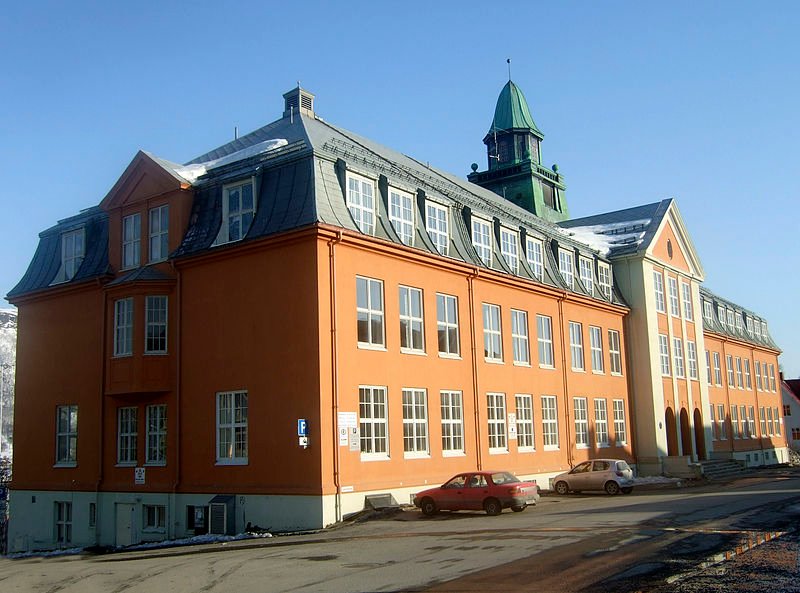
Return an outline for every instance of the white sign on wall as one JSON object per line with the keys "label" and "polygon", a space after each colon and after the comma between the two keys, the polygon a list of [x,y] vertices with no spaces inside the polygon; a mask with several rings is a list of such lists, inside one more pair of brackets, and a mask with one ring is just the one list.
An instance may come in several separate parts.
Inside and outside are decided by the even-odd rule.
{"label": "white sign on wall", "polygon": [[507,418],[508,416],[508,436],[509,440],[517,440],[517,432],[516,413],[508,413]]}
{"label": "white sign on wall", "polygon": [[134,483],[137,485],[145,485],[145,467],[135,467],[134,470]]}
{"label": "white sign on wall", "polygon": [[338,412],[338,426],[339,446],[348,446],[350,439],[351,429],[357,429],[357,414],[354,412]]}

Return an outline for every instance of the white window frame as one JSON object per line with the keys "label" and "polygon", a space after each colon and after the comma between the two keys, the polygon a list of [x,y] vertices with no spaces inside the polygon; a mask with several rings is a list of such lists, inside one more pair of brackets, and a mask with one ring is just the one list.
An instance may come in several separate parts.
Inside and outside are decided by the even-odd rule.
{"label": "white window frame", "polygon": [[773,392],[777,392],[776,384],[775,365],[771,362],[769,366],[770,370],[770,390]]}
{"label": "white window frame", "polygon": [[719,428],[719,439],[723,441],[728,440],[727,428],[725,408],[724,404],[717,404],[717,420]]}
{"label": "white window frame", "polygon": [[[437,293],[437,327],[438,349],[440,357],[455,358],[460,358],[460,342],[458,316],[458,297],[442,293]],[[454,343],[455,349],[453,352],[453,334],[455,337]]]}
{"label": "white window frame", "polygon": [[527,311],[511,309],[512,342],[513,358],[514,364],[520,366],[530,366],[530,353],[528,323]]}
{"label": "white window frame", "polygon": [[85,232],[84,227],[61,233],[61,265],[53,284],[55,284],[69,281],[74,278],[83,261],[85,253]]}
{"label": "white window frame", "polygon": [[402,402],[404,457],[409,458],[430,457],[428,421],[427,402],[427,390],[418,388],[402,388]]}
{"label": "white window frame", "polygon": [[464,445],[463,402],[462,391],[442,390],[440,393],[440,398],[442,446],[442,452],[443,456],[465,455]]}
{"label": "white window frame", "polygon": [[376,208],[376,185],[375,180],[348,171],[346,175],[347,187],[347,196],[346,200],[348,209],[357,228],[363,233],[369,235],[374,235],[375,230]]}
{"label": "white window frame", "polygon": [[675,373],[675,377],[680,378],[684,378],[685,374],[683,348],[683,340],[679,337],[673,337],[673,366]]}
{"label": "white window frame", "polygon": [[684,314],[684,318],[688,321],[694,321],[693,312],[693,308],[691,294],[691,288],[690,284],[685,282],[681,282],[681,287],[683,303]]}
{"label": "white window frame", "polygon": [[744,369],[745,387],[748,390],[752,390],[752,379],[750,361],[748,357],[743,360]]}
{"label": "white window frame", "polygon": [[608,331],[610,371],[612,375],[622,375],[622,362],[621,353],[620,332],[617,330],[609,329]]}
{"label": "white window frame", "polygon": [[737,311],[735,314],[735,319],[736,329],[741,333],[745,332],[744,331],[744,326],[742,313]]}
{"label": "white window frame", "polygon": [[148,224],[149,243],[148,254],[149,262],[152,263],[166,260],[169,252],[169,205],[166,204],[149,209]]}
{"label": "white window frame", "polygon": [[[382,280],[361,276],[356,276],[356,294],[357,330],[358,348],[385,350],[384,284]],[[373,291],[379,289],[379,294],[375,295]],[[377,329],[379,329],[379,335],[374,335]],[[378,303],[374,302],[377,296]],[[364,332],[360,329],[365,326]]]}
{"label": "white window frame", "polygon": [[552,333],[552,318],[545,315],[537,314],[537,338],[539,366],[543,368],[554,368],[553,334]]}
{"label": "white window frame", "polygon": [[670,309],[671,316],[676,317],[680,317],[680,310],[678,288],[678,282],[677,278],[668,275],[668,286]]}
{"label": "white window frame", "polygon": [[56,438],[55,465],[72,467],[77,464],[78,417],[78,406],[73,404],[71,405],[59,405],[56,409]]}
{"label": "white window frame", "polygon": [[756,434],[754,406],[750,405],[748,408],[748,414],[747,418],[748,422],[748,427],[750,434],[750,438],[755,440],[759,436]]}
{"label": "white window frame", "polygon": [[755,361],[755,367],[756,385],[757,389],[763,391],[763,387],[761,365],[761,361]]}
{"label": "white window frame", "polygon": [[244,390],[237,391],[219,392],[215,395],[216,411],[216,465],[248,465],[248,404],[248,391]]}
{"label": "white window frame", "polygon": [[132,356],[133,351],[133,334],[134,312],[134,301],[133,297],[127,297],[115,301],[114,314],[114,357]]}
{"label": "white window frame", "polygon": [[766,407],[767,417],[768,433],[771,437],[775,435],[774,424],[773,413],[773,409],[768,406]]}
{"label": "white window frame", "polygon": [[768,436],[767,425],[767,420],[765,412],[765,407],[760,405],[759,410],[759,415],[760,435],[762,438]]}
{"label": "white window frame", "polygon": [[424,329],[424,312],[423,293],[421,289],[409,286],[399,285],[399,307],[400,341],[401,352],[414,353],[425,353]]}
{"label": "white window frame", "polygon": [[664,334],[659,334],[658,338],[659,340],[659,345],[660,367],[662,376],[671,376],[671,363],[668,336]]}
{"label": "white window frame", "polygon": [[489,454],[508,453],[506,421],[506,405],[504,393],[495,393],[491,392],[487,394],[487,414]]}
{"label": "white window frame", "polygon": [[155,404],[146,406],[146,465],[166,465],[167,433],[167,404]]}
{"label": "white window frame", "polygon": [[704,317],[707,322],[710,323],[713,321],[713,307],[711,301],[704,300],[703,303]]}
{"label": "white window frame", "polygon": [[542,415],[542,430],[544,450],[557,450],[559,447],[558,422],[558,415],[556,397],[549,395],[541,396]]}
{"label": "white window frame", "polygon": [[627,444],[627,434],[624,399],[614,399],[612,400],[615,441],[616,446],[622,446]]}
{"label": "white window frame", "polygon": [[515,394],[517,443],[518,451],[523,452],[531,452],[535,450],[534,416],[533,411],[533,400],[531,394]]}
{"label": "white window frame", "polygon": [[387,390],[385,386],[359,385],[359,392],[360,461],[389,460],[389,434]]}
{"label": "white window frame", "polygon": [[122,222],[122,256],[121,269],[125,270],[139,267],[141,259],[141,213],[135,213],[123,217]]}
{"label": "white window frame", "polygon": [[687,356],[688,374],[690,379],[698,379],[698,367],[697,354],[696,343],[692,341],[687,341]]}
{"label": "white window frame", "polygon": [[574,264],[573,253],[565,249],[559,249],[559,272],[569,288],[572,290],[574,289]]}
{"label": "white window frame", "polygon": [[729,309],[726,309],[727,319],[727,324],[728,328],[732,333],[735,329],[735,316],[733,310]]}
{"label": "white window frame", "polygon": [[449,256],[449,225],[448,208],[438,203],[430,201],[426,201],[426,229],[431,240],[434,246],[441,255],[445,256]]}
{"label": "white window frame", "polygon": [[715,405],[711,402],[709,405],[709,422],[711,427],[712,441],[716,441],[719,440],[719,426],[716,421]]}
{"label": "white window frame", "polygon": [[166,354],[168,351],[168,296],[164,295],[148,295],[145,300],[146,307],[145,348],[145,354]]}
{"label": "white window frame", "polygon": [[742,361],[741,357],[736,356],[735,360],[736,378],[736,385],[738,389],[742,390],[744,389],[743,372]]}
{"label": "white window frame", "polygon": [[589,326],[590,344],[590,354],[592,366],[592,372],[598,374],[604,374],[604,360],[603,349],[602,330],[599,326]]}
{"label": "white window frame", "polygon": [[598,260],[598,285],[601,293],[606,299],[611,300],[612,296],[612,279],[611,266]]}
{"label": "white window frame", "polygon": [[742,433],[741,428],[739,422],[738,409],[736,405],[731,405],[730,410],[731,414],[731,418],[732,434],[733,439],[741,439]]}
{"label": "white window frame", "polygon": [[503,363],[501,310],[500,305],[482,302],[484,339],[484,353],[486,362],[499,363]]}
{"label": "white window frame", "polygon": [[661,271],[653,270],[654,290],[654,296],[656,311],[660,313],[666,313],[666,306],[663,274]]}
{"label": "white window frame", "polygon": [[716,386],[722,386],[722,380],[721,359],[720,352],[713,352],[714,376],[714,382]]}
{"label": "white window frame", "polygon": [[[214,243],[216,245],[239,241],[245,238],[255,216],[257,208],[257,199],[253,178],[232,183],[223,187],[222,198],[222,219],[220,229]],[[245,207],[243,198],[244,188],[249,186],[252,203],[249,207]],[[237,208],[232,211],[230,207],[231,194],[238,190],[239,194]],[[231,227],[235,222],[239,237],[231,237]]]}
{"label": "white window frame", "polygon": [[605,448],[610,446],[608,430],[608,424],[607,403],[604,398],[595,398],[593,403],[594,405],[594,413],[595,443],[598,448]]}
{"label": "white window frame", "polygon": [[72,543],[72,503],[67,501],[55,501],[54,506],[55,532],[54,537],[56,543],[62,545]]}
{"label": "white window frame", "polygon": [[506,263],[513,274],[517,275],[519,270],[519,241],[518,232],[512,230],[501,226],[500,229],[500,239],[501,253]]}
{"label": "white window frame", "polygon": [[590,295],[594,294],[593,262],[591,259],[579,256],[579,275],[582,283]]}
{"label": "white window frame", "polygon": [[526,237],[526,257],[532,273],[537,280],[542,280],[544,276],[544,259],[543,257],[544,249],[542,240],[530,237]]}
{"label": "white window frame", "polygon": [[735,373],[733,363],[733,356],[729,354],[726,357],[726,366],[727,370],[728,386],[731,388],[735,388]]}
{"label": "white window frame", "polygon": [[573,371],[585,371],[585,363],[583,350],[582,323],[570,321],[569,324],[571,363],[571,367]]}
{"label": "white window frame", "polygon": [[403,244],[413,246],[414,232],[414,198],[410,193],[391,187],[388,188],[389,198],[389,218],[392,226]]}
{"label": "white window frame", "polygon": [[775,432],[776,436],[781,436],[782,431],[781,428],[782,420],[779,414],[779,408],[775,406],[774,410]]}
{"label": "white window frame", "polygon": [[490,222],[474,215],[471,220],[471,228],[472,242],[473,246],[484,265],[491,268],[492,262],[492,226]]}
{"label": "white window frame", "polygon": [[137,464],[138,440],[138,408],[134,406],[117,407],[117,465],[130,465],[134,466]]}
{"label": "white window frame", "polygon": [[724,307],[718,304],[717,307],[717,312],[718,320],[723,329],[726,329],[727,324],[726,319],[726,315]]}
{"label": "white window frame", "polygon": [[589,448],[588,435],[588,401],[586,397],[573,397],[573,408],[575,435],[575,440],[576,448],[581,449]]}

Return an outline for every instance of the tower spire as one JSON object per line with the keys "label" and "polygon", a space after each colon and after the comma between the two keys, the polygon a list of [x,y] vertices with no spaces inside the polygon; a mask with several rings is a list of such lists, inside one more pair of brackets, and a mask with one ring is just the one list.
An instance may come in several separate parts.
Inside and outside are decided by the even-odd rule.
{"label": "tower spire", "polygon": [[508,75],[509,83],[511,80],[511,59],[509,58],[507,59],[508,71]]}

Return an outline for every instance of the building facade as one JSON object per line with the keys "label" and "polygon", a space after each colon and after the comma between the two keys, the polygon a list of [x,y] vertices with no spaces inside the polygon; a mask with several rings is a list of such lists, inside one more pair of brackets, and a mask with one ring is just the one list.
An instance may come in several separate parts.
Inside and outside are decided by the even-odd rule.
{"label": "building facade", "polygon": [[[541,483],[585,458],[616,457],[639,463],[641,471],[664,471],[665,459],[702,460],[716,452],[712,422],[706,413],[719,399],[706,384],[704,320],[661,314],[655,301],[654,272],[669,286],[673,277],[695,313],[701,310],[702,271],[673,202],[651,206],[644,252],[627,253],[597,242],[607,235],[567,220],[564,176],[541,166],[541,134],[519,89],[511,81],[501,93],[486,143],[489,168],[462,180],[317,118],[312,94],[298,87],[284,95],[284,114],[277,121],[180,165],[140,151],[101,203],[44,231],[27,273],[7,297],[19,310],[15,426],[16,437],[9,540],[10,551],[93,545],[123,545],[208,532],[235,533],[252,524],[278,531],[323,527],[363,508],[367,495],[389,495],[405,503],[413,493],[467,468],[503,468]],[[724,348],[753,348],[752,363],[777,364],[774,343],[714,333]],[[658,365],[661,332],[685,351],[685,372],[663,375]],[[773,413],[773,435],[757,441],[780,451]],[[769,395],[742,390],[762,398],[754,409],[774,409]],[[664,429],[670,410],[678,421]]]}

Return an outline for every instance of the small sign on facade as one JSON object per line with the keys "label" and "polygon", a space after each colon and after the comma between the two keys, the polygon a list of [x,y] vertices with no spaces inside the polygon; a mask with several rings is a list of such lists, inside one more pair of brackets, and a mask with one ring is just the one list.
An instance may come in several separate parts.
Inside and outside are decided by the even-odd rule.
{"label": "small sign on facade", "polygon": [[338,412],[338,426],[339,446],[347,446],[350,442],[350,428],[357,428],[357,414],[354,412]]}
{"label": "small sign on facade", "polygon": [[135,467],[134,470],[134,481],[135,485],[145,485],[145,469],[147,468],[141,467]]}
{"label": "small sign on facade", "polygon": [[359,430],[357,426],[349,427],[349,451],[354,452],[360,451],[360,441]]}
{"label": "small sign on facade", "polygon": [[300,437],[307,437],[308,435],[307,428],[308,430],[306,419],[297,419],[297,435]]}
{"label": "small sign on facade", "polygon": [[516,413],[508,413],[508,436],[509,440],[513,440],[517,439],[517,432]]}

